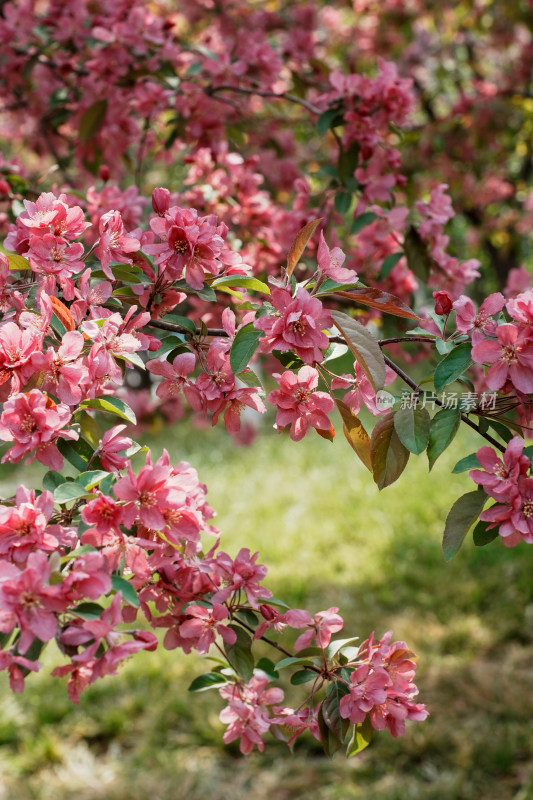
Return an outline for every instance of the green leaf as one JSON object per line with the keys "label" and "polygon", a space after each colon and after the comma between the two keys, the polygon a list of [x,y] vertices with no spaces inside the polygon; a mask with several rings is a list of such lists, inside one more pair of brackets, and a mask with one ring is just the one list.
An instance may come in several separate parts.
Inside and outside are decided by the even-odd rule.
{"label": "green leaf", "polygon": [[309,682],[317,678],[317,674],[314,670],[300,670],[293,674],[290,679],[290,683],[294,685],[301,685]]}
{"label": "green leaf", "polygon": [[66,481],[63,475],[56,471],[49,471],[44,475],[42,482],[43,489],[50,491],[53,493],[58,486],[62,485]]}
{"label": "green leaf", "polygon": [[313,665],[313,661],[307,656],[305,657],[288,657],[281,660],[276,664],[276,670],[280,670],[285,668],[296,664]]}
{"label": "green leaf", "polygon": [[276,665],[269,659],[263,656],[256,664],[256,668],[262,670],[268,677],[270,681],[277,681],[279,678]]}
{"label": "green leaf", "polygon": [[348,212],[350,208],[352,201],[352,193],[344,189],[339,191],[335,195],[334,202],[335,210],[340,214],[344,214]]}
{"label": "green leaf", "polygon": [[140,355],[136,351],[131,353],[123,353],[119,355],[115,353],[115,358],[125,361],[135,366],[144,371],[146,368],[145,364]]}
{"label": "green leaf", "polygon": [[326,649],[326,655],[328,659],[332,658],[340,651],[346,646],[351,644],[359,639],[359,637],[351,637],[343,639],[332,640]]}
{"label": "green leaf", "polygon": [[59,504],[62,504],[88,496],[90,493],[85,488],[75,481],[69,481],[64,483],[63,483],[56,488],[54,492],[54,501]]}
{"label": "green leaf", "polygon": [[79,408],[90,408],[105,411],[113,414],[133,424],[137,422],[136,417],[132,409],[126,403],[119,399],[110,395],[106,395],[101,397],[92,399],[85,400],[80,404]]}
{"label": "green leaf", "polygon": [[187,317],[180,315],[175,314],[167,314],[163,317],[163,321],[173,323],[182,327],[192,334],[196,334],[196,326],[195,322]]}
{"label": "green leaf", "polygon": [[237,637],[235,644],[231,645],[226,645],[225,649],[228,660],[237,673],[247,681],[251,679],[255,665],[254,658],[251,651],[252,644],[252,640],[248,633],[239,626],[235,624],[230,624],[229,627],[236,633]]}
{"label": "green leaf", "polygon": [[374,728],[372,727],[369,714],[362,723],[355,724],[353,734],[347,746],[346,755],[349,757],[356,755],[366,748],[370,743],[374,734]]}
{"label": "green leaf", "polygon": [[403,251],[388,255],[383,261],[381,266],[380,275],[381,279],[384,279],[389,276],[392,271],[397,264],[404,255]]}
{"label": "green leaf", "polygon": [[96,603],[92,602],[83,602],[76,606],[73,610],[75,614],[85,619],[99,619],[104,609],[104,608]]}
{"label": "green leaf", "polygon": [[239,330],[235,337],[230,350],[230,364],[232,371],[235,375],[243,371],[248,365],[252,357],[259,345],[259,339],[264,335],[262,331],[254,328],[253,323],[248,323]]}
{"label": "green leaf", "polygon": [[5,250],[7,257],[8,261],[10,270],[30,270],[31,268],[28,259],[24,258],[24,257],[17,254],[12,254]]}
{"label": "green leaf", "polygon": [[336,325],[375,391],[384,387],[386,374],[386,365],[378,342],[366,327],[342,312],[332,310],[331,314]]}
{"label": "green leaf", "polygon": [[480,547],[484,546],[490,543],[499,536],[498,527],[495,527],[490,530],[486,530],[491,523],[487,521],[482,521],[480,520],[475,527],[473,531],[473,537],[474,545]]}
{"label": "green leaf", "polygon": [[408,449],[404,446],[395,430],[394,415],[389,412],[377,420],[373,430],[370,442],[370,453],[374,480],[380,490],[396,481],[406,467],[410,454]]}
{"label": "green leaf", "polygon": [[90,490],[96,486],[111,473],[101,470],[94,470],[86,472],[80,474],[75,478],[75,482],[82,485],[86,490]]}
{"label": "green leaf", "polygon": [[318,132],[322,137],[327,131],[344,123],[344,119],[341,111],[337,108],[332,108],[322,113],[317,120],[317,128]]}
{"label": "green leaf", "polygon": [[134,587],[131,582],[118,575],[113,574],[111,577],[112,585],[113,589],[117,592],[121,592],[124,600],[131,605],[135,607],[139,607],[139,601],[136,589]]}
{"label": "green leaf", "polygon": [[243,382],[246,386],[254,388],[255,387],[262,387],[263,385],[261,380],[256,374],[253,370],[246,370],[239,373],[235,376]]}
{"label": "green leaf", "polygon": [[329,686],[327,694],[321,705],[322,714],[327,727],[336,739],[343,742],[350,724],[348,719],[343,719],[340,715],[339,704],[343,696],[349,694],[349,688],[344,684],[339,681],[336,681]]}
{"label": "green leaf", "polygon": [[188,688],[189,692],[199,692],[218,687],[228,682],[227,681],[222,674],[214,672],[209,672],[198,676],[194,679]]}
{"label": "green leaf", "polygon": [[459,460],[454,467],[451,474],[457,474],[463,472],[467,470],[480,468],[481,466],[476,454],[477,453],[473,453]]}
{"label": "green leaf", "polygon": [[352,234],[356,234],[362,230],[365,227],[375,221],[378,217],[375,213],[371,212],[366,212],[355,218],[352,224],[350,229]]}
{"label": "green leaf", "polygon": [[221,286],[240,287],[267,294],[270,294],[270,289],[267,284],[255,278],[243,275],[230,275],[215,279],[211,284],[211,288],[217,288]]}
{"label": "green leaf", "polygon": [[173,288],[198,295],[200,298],[209,302],[215,302],[217,298],[214,290],[207,283],[201,289],[197,289],[189,285],[184,279],[180,279],[173,284]]}
{"label": "green leaf", "polygon": [[79,138],[82,143],[86,143],[99,131],[103,124],[107,113],[107,99],[96,100],[89,108],[84,111],[81,117],[79,127]]}
{"label": "green leaf", "polygon": [[435,371],[434,380],[435,388],[437,392],[441,392],[445,386],[455,381],[471,364],[471,345],[467,341],[455,347],[438,365]]}
{"label": "green leaf", "polygon": [[241,619],[250,626],[255,629],[258,625],[258,620],[256,614],[248,608],[242,608],[235,612],[235,616],[239,619]]}
{"label": "green leaf", "polygon": [[480,514],[487,500],[487,496],[484,491],[477,490],[465,494],[459,498],[452,507],[447,517],[445,527],[442,544],[445,560],[448,561],[458,552],[468,531]]}
{"label": "green leaf", "polygon": [[421,408],[407,408],[399,408],[394,415],[394,424],[395,430],[402,444],[412,453],[416,455],[421,453],[426,449],[429,438],[431,423],[431,419],[427,409]]}
{"label": "green leaf", "polygon": [[296,370],[297,369],[304,365],[304,362],[296,355],[290,351],[285,352],[276,350],[273,350],[272,353],[280,362],[286,369]]}
{"label": "green leaf", "polygon": [[432,469],[437,459],[449,445],[455,436],[459,427],[460,421],[460,410],[457,408],[444,408],[435,414],[431,422],[431,426],[428,446],[427,450],[429,462],[429,469]]}

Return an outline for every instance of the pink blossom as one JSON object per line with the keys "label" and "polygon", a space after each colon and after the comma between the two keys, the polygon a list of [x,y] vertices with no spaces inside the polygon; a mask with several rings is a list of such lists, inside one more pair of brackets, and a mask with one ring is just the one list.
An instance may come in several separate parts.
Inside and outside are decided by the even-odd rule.
{"label": "pink blossom", "polygon": [[33,330],[22,330],[13,322],[6,322],[0,329],[0,385],[11,380],[11,392],[19,392],[28,379],[33,374],[34,370],[31,364],[31,357],[40,349],[40,337]]}
{"label": "pink blossom", "polygon": [[81,243],[70,244],[63,237],[57,237],[52,234],[46,234],[42,236],[30,236],[30,248],[27,254],[32,269],[39,274],[52,275],[59,279],[69,278],[83,269],[85,265],[83,261],[84,249]]}
{"label": "pink blossom", "polygon": [[193,645],[197,652],[203,654],[207,653],[214,642],[217,632],[228,645],[234,644],[237,639],[236,632],[219,621],[230,616],[227,608],[223,605],[215,603],[211,609],[197,605],[187,606],[186,613],[189,618],[180,625],[179,632],[182,637],[195,640]]}
{"label": "pink blossom", "polygon": [[94,252],[100,261],[104,274],[113,282],[114,276],[110,266],[111,261],[128,264],[133,263],[130,254],[138,251],[141,245],[138,239],[125,233],[123,220],[119,211],[112,210],[102,215],[99,222],[99,229],[100,237]]}
{"label": "pink blossom", "polygon": [[81,510],[82,521],[88,525],[93,525],[96,531],[103,534],[107,533],[111,530],[117,531],[122,521],[122,506],[117,503],[112,497],[101,494],[99,496],[85,504]]}
{"label": "pink blossom", "polygon": [[254,608],[259,608],[258,597],[266,598],[270,597],[272,593],[260,585],[260,581],[266,576],[267,568],[263,565],[255,563],[258,556],[257,552],[251,555],[249,548],[241,548],[234,560],[227,554],[223,552],[219,553],[214,564],[214,572],[223,580],[223,587],[216,591],[212,599],[214,603],[222,603],[232,595],[244,591],[249,604]]}
{"label": "pink blossom", "polygon": [[491,390],[500,390],[509,379],[518,390],[527,393],[533,392],[533,326],[528,326],[521,330],[511,323],[506,323],[498,327],[496,331],[497,341],[486,339],[476,344],[472,350],[472,359],[476,362],[482,364],[487,363],[491,364],[486,375],[486,384]]}
{"label": "pink blossom", "polygon": [[103,469],[116,472],[128,466],[128,457],[119,455],[121,451],[127,450],[133,445],[133,440],[126,436],[121,436],[122,432],[128,427],[124,424],[114,426],[106,431],[99,443],[98,452]]}
{"label": "pink blossom", "polygon": [[486,528],[490,530],[498,526],[498,534],[502,537],[504,546],[512,547],[523,541],[533,544],[533,478],[522,476],[518,477],[516,491],[510,493],[506,498],[506,504],[497,503],[480,514],[480,520],[492,523]]}
{"label": "pink blossom", "polygon": [[10,650],[2,650],[0,653],[0,671],[7,669],[9,674],[10,687],[13,692],[20,693],[24,692],[24,680],[26,671],[38,672],[42,665],[38,662],[30,660],[21,655],[17,655]]}
{"label": "pink blossom", "polygon": [[494,335],[497,328],[497,324],[495,320],[490,319],[490,317],[500,312],[505,304],[505,299],[502,294],[498,292],[490,295],[484,300],[477,313],[473,301],[463,294],[452,304],[455,311],[455,321],[457,329],[460,333],[470,333],[474,345],[484,340],[484,335]]}
{"label": "pink blossom", "polygon": [[58,437],[77,439],[78,435],[75,431],[62,429],[70,422],[71,416],[70,409],[64,404],[57,405],[39,390],[33,389],[29,393],[13,395],[5,404],[3,412],[0,418],[0,439],[6,441],[14,441],[15,443],[2,458],[2,464],[6,461],[18,462],[35,449],[37,454],[28,459],[28,463],[36,458],[54,470],[62,469],[63,459],[57,448],[56,443]]}
{"label": "pink blossom", "polygon": [[276,424],[279,430],[290,424],[290,436],[295,441],[299,441],[306,433],[309,426],[322,430],[329,430],[331,423],[327,415],[334,409],[334,401],[327,392],[315,391],[318,384],[318,371],[311,367],[305,366],[300,368],[298,375],[288,370],[281,375],[274,372],[273,376],[278,382],[281,387],[269,393],[267,401],[277,406]]}
{"label": "pink blossom", "polygon": [[288,289],[273,289],[271,301],[277,312],[277,316],[263,316],[255,320],[254,326],[266,333],[265,338],[261,340],[261,349],[265,352],[294,350],[301,359],[308,364],[322,360],[322,350],[328,347],[329,341],[323,329],[331,327],[333,322],[329,313],[323,307],[320,301],[312,296],[303,288],[298,288],[294,299]]}
{"label": "pink blossom", "polygon": [[37,498],[23,486],[19,486],[16,492],[14,507],[0,505],[0,555],[19,564],[25,563],[30,553],[35,550],[52,551],[58,547],[59,543],[57,538],[47,529],[48,521],[53,511],[53,497],[50,491],[45,491]]}
{"label": "pink blossom", "polygon": [[240,751],[244,754],[249,754],[256,745],[261,752],[264,748],[262,737],[274,722],[269,716],[266,706],[271,706],[282,701],[284,694],[280,688],[268,688],[268,678],[265,673],[260,670],[256,669],[251,679],[246,683],[233,684],[224,686],[219,689],[220,695],[228,701],[228,705],[219,715],[220,720],[229,726],[222,739],[226,744],[240,738]]}
{"label": "pink blossom", "polygon": [[321,230],[317,254],[318,268],[324,275],[338,283],[355,283],[357,280],[357,273],[353,270],[348,269],[341,267],[345,260],[346,256],[340,247],[335,247],[330,250],[325,240],[323,232]]}
{"label": "pink blossom", "polygon": [[224,398],[220,401],[220,405],[214,410],[212,421],[213,426],[217,423],[220,414],[224,413],[224,421],[226,428],[230,433],[235,434],[239,433],[241,426],[241,413],[245,407],[249,407],[260,413],[264,413],[266,409],[255,388],[248,387],[237,387],[225,394]]}
{"label": "pink blossom", "polygon": [[9,633],[17,623],[21,630],[21,635],[17,645],[20,654],[26,653],[35,637],[48,642],[56,633],[58,626],[56,613],[65,610],[67,604],[62,597],[61,586],[46,586],[50,576],[50,568],[46,554],[37,550],[29,555],[25,569],[21,571],[11,564],[6,563],[0,564],[0,631]]}
{"label": "pink blossom", "polygon": [[527,473],[531,466],[529,458],[522,454],[525,443],[522,438],[515,436],[508,444],[502,459],[498,457],[495,451],[489,446],[484,446],[477,451],[477,457],[483,469],[470,470],[469,475],[472,480],[483,487],[486,493],[498,500],[504,500],[513,496],[517,491],[517,482],[519,477]]}
{"label": "pink blossom", "polygon": [[[533,289],[529,288],[524,292],[523,292],[513,299],[507,300],[506,307],[511,316],[515,321],[524,325],[533,325]],[[530,281],[532,276],[528,276]]]}
{"label": "pink blossom", "polygon": [[342,618],[338,613],[338,607],[332,607],[327,610],[318,612],[312,617],[308,612],[296,609],[290,610],[283,615],[284,620],[293,628],[297,628],[308,627],[308,630],[299,636],[296,641],[294,647],[296,651],[309,647],[314,637],[318,647],[325,648],[329,644],[332,634],[342,630],[344,623]]}
{"label": "pink blossom", "polygon": [[[194,384],[187,380],[187,376],[194,371],[196,363],[196,356],[190,352],[179,354],[175,357],[171,364],[167,361],[154,359],[146,363],[146,367],[150,373],[163,377],[164,379],[157,387],[156,394],[163,400],[174,397],[187,387],[187,395],[192,396],[195,391]],[[194,397],[194,402],[198,405],[201,403],[200,398]]]}
{"label": "pink blossom", "polygon": [[43,373],[42,388],[55,394],[61,402],[71,406],[78,404],[82,398],[82,385],[87,375],[87,369],[80,358],[84,343],[83,335],[77,331],[67,331],[62,338],[62,342],[57,351],[52,347],[43,352],[32,355],[32,365],[36,371]]}

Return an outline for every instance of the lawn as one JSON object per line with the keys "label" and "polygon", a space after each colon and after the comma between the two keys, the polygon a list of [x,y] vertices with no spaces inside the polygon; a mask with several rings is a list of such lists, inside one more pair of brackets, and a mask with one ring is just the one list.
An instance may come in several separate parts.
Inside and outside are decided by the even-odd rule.
{"label": "lawn", "polygon": [[[498,542],[476,549],[469,540],[456,558],[445,564],[440,547],[444,519],[455,498],[473,487],[466,474],[450,475],[450,469],[461,456],[480,445],[474,436],[463,436],[464,447],[454,443],[428,475],[426,457],[412,458],[401,481],[380,493],[341,436],[333,444],[313,435],[296,444],[267,430],[250,448],[234,448],[222,430],[196,430],[179,426],[151,438],[156,454],[166,444],[174,460],[191,460],[210,489],[210,501],[217,510],[224,549],[234,554],[242,545],[260,550],[261,561],[269,566],[269,586],[292,605],[317,610],[339,605],[347,630],[365,637],[374,628],[379,635],[390,628],[419,654],[419,696],[432,713],[426,723],[410,723],[405,738],[395,740],[383,732],[362,755],[347,761],[340,755],[328,760],[312,738],[299,740],[293,755],[270,738],[264,753],[242,758],[237,747],[221,745],[220,699],[214,694],[191,695],[185,690],[196,673],[206,669],[205,661],[163,651],[140,654],[125,665],[118,676],[93,685],[77,707],[70,704],[64,684],[41,673],[28,679],[25,695],[12,696],[3,675],[0,714],[0,800],[97,800],[233,800],[279,798],[283,800],[448,800],[528,800],[533,797],[533,583],[533,548],[523,545],[508,551]],[[0,476],[6,492],[22,478],[5,469]],[[51,648],[45,659],[51,665],[57,657]]]}

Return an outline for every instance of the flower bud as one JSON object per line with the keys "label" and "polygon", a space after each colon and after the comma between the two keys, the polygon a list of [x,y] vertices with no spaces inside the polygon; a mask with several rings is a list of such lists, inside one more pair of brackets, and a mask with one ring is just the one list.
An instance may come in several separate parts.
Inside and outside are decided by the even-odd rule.
{"label": "flower bud", "polygon": [[110,177],[110,170],[108,166],[104,164],[100,166],[99,171],[99,176],[100,178],[104,183],[108,181]]}
{"label": "flower bud", "polygon": [[168,189],[161,187],[154,189],[152,195],[152,207],[154,212],[159,215],[163,215],[168,210],[170,203],[170,193]]}
{"label": "flower bud", "polygon": [[278,612],[268,604],[261,604],[259,607],[260,612],[264,618],[268,621],[272,621],[278,616]]}
{"label": "flower bud", "polygon": [[453,305],[452,299],[449,293],[445,290],[432,292],[435,299],[435,313],[439,315],[447,315],[451,312]]}

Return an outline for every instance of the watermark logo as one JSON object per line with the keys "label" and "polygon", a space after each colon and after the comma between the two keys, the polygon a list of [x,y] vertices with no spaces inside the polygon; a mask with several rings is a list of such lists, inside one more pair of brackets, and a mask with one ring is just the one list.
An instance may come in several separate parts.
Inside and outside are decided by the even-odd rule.
{"label": "watermark logo", "polygon": [[376,397],[376,406],[379,412],[385,412],[392,408],[396,402],[396,398],[392,394],[385,390],[382,389],[377,392]]}

